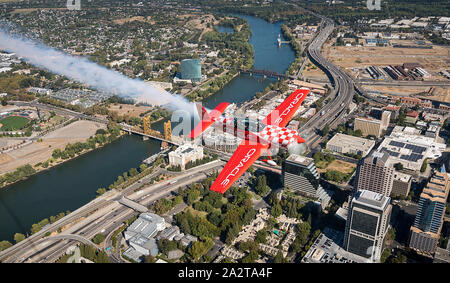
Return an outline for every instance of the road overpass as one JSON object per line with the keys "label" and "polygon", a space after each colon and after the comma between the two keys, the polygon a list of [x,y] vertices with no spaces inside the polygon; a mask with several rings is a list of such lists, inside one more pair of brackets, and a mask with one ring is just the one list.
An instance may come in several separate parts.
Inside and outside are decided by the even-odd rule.
{"label": "road overpass", "polygon": [[136,211],[143,213],[148,211],[148,209],[144,206],[125,197],[126,196],[121,196],[123,197],[119,200],[119,203],[128,207]]}
{"label": "road overpass", "polygon": [[[121,226],[124,220],[128,219],[135,211],[118,203],[121,198],[126,195],[128,199],[144,206],[149,205],[154,201],[163,197],[179,188],[200,180],[206,178],[205,172],[216,169],[225,164],[217,160],[212,162],[192,168],[179,175],[169,180],[143,188],[141,193],[135,191],[142,187],[144,183],[150,181],[153,174],[143,178],[121,191],[111,190],[101,196],[96,198],[87,204],[41,230],[22,241],[0,252],[0,262],[21,262],[31,257],[35,257],[46,262],[51,262],[57,259],[71,245],[62,240],[74,240],[86,243],[85,239],[90,239],[104,229],[108,229],[113,231]],[[47,233],[51,233],[70,224],[74,224],[65,233],[82,236],[83,238],[64,235],[60,234],[55,238],[44,238]]]}

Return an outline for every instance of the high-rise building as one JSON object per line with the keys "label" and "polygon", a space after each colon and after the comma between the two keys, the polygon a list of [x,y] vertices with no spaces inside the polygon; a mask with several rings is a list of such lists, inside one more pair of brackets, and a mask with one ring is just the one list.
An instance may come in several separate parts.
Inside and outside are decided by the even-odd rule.
{"label": "high-rise building", "polygon": [[410,175],[399,172],[394,172],[393,181],[393,185],[391,195],[394,196],[400,196],[407,197],[410,191],[412,182],[412,176]]}
{"label": "high-rise building", "polygon": [[391,112],[390,111],[386,111],[380,108],[372,108],[370,114],[370,115],[376,119],[381,121],[381,125],[384,130],[389,126],[391,116]]}
{"label": "high-rise building", "polygon": [[354,125],[354,131],[360,130],[364,136],[372,135],[378,138],[380,137],[383,129],[382,121],[380,120],[368,118],[364,118],[360,117],[362,118],[355,118]]}
{"label": "high-rise building", "polygon": [[421,194],[415,219],[410,231],[410,238],[409,247],[425,254],[434,254],[436,250],[439,240],[446,208],[446,201],[449,193],[450,187],[449,177],[443,164],[440,171],[435,172]]}
{"label": "high-rise building", "polygon": [[164,134],[165,140],[171,140],[172,133],[171,130],[171,122],[170,120],[166,122],[164,122]]}
{"label": "high-rise building", "polygon": [[382,130],[386,130],[388,127],[390,122],[391,116],[391,112],[387,111],[383,111],[381,117]]}
{"label": "high-rise building", "polygon": [[180,72],[181,70],[181,79],[186,80],[199,81],[202,79],[201,68],[201,60],[199,59],[186,59],[181,61]]}
{"label": "high-rise building", "polygon": [[203,147],[199,146],[195,144],[187,143],[185,143],[179,147],[174,151],[173,151],[168,154],[169,158],[169,164],[173,166],[180,166],[182,170],[184,170],[187,163],[192,162],[203,159],[204,155],[203,154]]}
{"label": "high-rise building", "polygon": [[389,159],[389,155],[384,152],[374,152],[373,154],[360,161],[357,171],[356,180],[356,190],[367,190],[383,194],[387,197],[389,197],[391,193],[393,184],[393,179],[394,169]]}
{"label": "high-rise building", "polygon": [[352,253],[366,258],[371,262],[376,262],[380,260],[385,237],[388,231],[390,218],[392,207],[389,203],[391,199],[385,195],[366,190],[362,190],[356,192],[349,205],[348,213],[344,238],[344,249]]}
{"label": "high-rise building", "polygon": [[143,126],[144,134],[150,134],[151,132],[151,116],[149,115],[143,117]]}
{"label": "high-rise building", "polygon": [[293,190],[301,193],[308,196],[315,197],[317,191],[319,187],[319,175],[316,169],[313,159],[293,154],[291,154],[288,158],[283,161],[282,168],[282,176],[284,187],[288,187]]}
{"label": "high-rise building", "polygon": [[370,116],[371,116],[376,119],[381,120],[383,111],[383,109],[379,108],[373,107],[370,112]]}
{"label": "high-rise building", "polygon": [[284,186],[295,192],[317,200],[314,202],[323,209],[328,205],[331,198],[332,192],[324,189],[319,183],[319,173],[318,173],[313,159],[294,154],[292,154],[282,162],[282,178]]}

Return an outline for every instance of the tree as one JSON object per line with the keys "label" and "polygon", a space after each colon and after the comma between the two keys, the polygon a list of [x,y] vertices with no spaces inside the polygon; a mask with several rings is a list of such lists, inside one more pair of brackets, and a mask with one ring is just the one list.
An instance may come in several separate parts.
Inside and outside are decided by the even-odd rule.
{"label": "tree", "polygon": [[283,263],[285,261],[283,256],[281,250],[278,250],[278,252],[275,257],[274,259],[274,263]]}
{"label": "tree", "polygon": [[426,171],[427,167],[427,159],[424,159],[423,163],[420,169],[420,172],[423,173]]}
{"label": "tree", "polygon": [[390,253],[390,249],[388,248],[386,248],[383,252],[381,256],[380,261],[381,263],[385,263],[388,258],[389,258],[391,254]]}
{"label": "tree", "polygon": [[188,250],[188,254],[195,260],[197,259],[204,254],[210,249],[212,248],[214,244],[213,242],[210,238],[206,238],[205,242],[198,241],[194,242]]}
{"label": "tree", "polygon": [[255,188],[256,193],[259,195],[263,196],[267,194],[270,189],[267,185],[267,179],[265,175],[259,175],[257,179],[257,184]]}
{"label": "tree", "polygon": [[247,256],[242,259],[242,263],[251,263],[255,262],[258,258],[258,254],[257,251],[253,250],[247,255]]}
{"label": "tree", "polygon": [[16,244],[25,239],[25,235],[24,235],[20,233],[15,233],[14,238],[14,239],[16,243]]}
{"label": "tree", "polygon": [[1,241],[0,244],[0,251],[2,251],[10,247],[11,246],[13,245],[8,241],[4,240],[5,241]]}
{"label": "tree", "polygon": [[278,202],[272,207],[271,211],[271,215],[275,218],[279,217],[282,213],[282,209],[280,204]]}
{"label": "tree", "polygon": [[186,202],[188,205],[192,205],[198,198],[200,196],[200,192],[199,191],[194,189],[195,190],[192,190],[188,193]]}
{"label": "tree", "polygon": [[140,172],[144,172],[143,171],[148,168],[147,164],[143,163],[144,164],[141,164],[139,168],[140,168]]}
{"label": "tree", "polygon": [[156,259],[151,255],[146,255],[144,258],[144,263],[155,263],[156,261]]}
{"label": "tree", "polygon": [[96,234],[92,240],[96,245],[97,243],[97,245],[101,243],[105,240],[105,236],[103,234],[99,233],[100,234]]}
{"label": "tree", "polygon": [[139,173],[136,168],[131,168],[129,171],[130,178],[131,177],[133,177],[139,174]]}
{"label": "tree", "polygon": [[403,164],[401,163],[396,163],[394,166],[396,170],[403,170],[404,168]]}
{"label": "tree", "polygon": [[267,232],[263,229],[264,230],[259,230],[256,234],[255,238],[255,242],[259,244],[260,243],[266,243],[267,239],[266,240],[267,234]]}
{"label": "tree", "polygon": [[327,136],[330,130],[329,126],[327,123],[321,131],[321,136]]}
{"label": "tree", "polygon": [[323,158],[325,158],[323,153],[319,151],[318,151],[314,153],[313,157],[314,161],[316,164],[323,160],[325,159]]}
{"label": "tree", "polygon": [[305,245],[308,239],[308,237],[310,233],[311,227],[309,223],[307,222],[303,222],[298,225],[297,236],[297,237],[299,240],[300,245],[303,246]]}

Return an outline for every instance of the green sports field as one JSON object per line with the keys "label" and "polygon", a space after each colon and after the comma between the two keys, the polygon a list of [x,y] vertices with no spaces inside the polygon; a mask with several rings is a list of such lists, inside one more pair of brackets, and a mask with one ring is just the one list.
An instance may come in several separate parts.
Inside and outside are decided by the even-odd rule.
{"label": "green sports field", "polygon": [[18,116],[10,116],[0,120],[1,128],[2,131],[10,131],[19,130],[24,128],[28,125],[29,121],[27,118]]}

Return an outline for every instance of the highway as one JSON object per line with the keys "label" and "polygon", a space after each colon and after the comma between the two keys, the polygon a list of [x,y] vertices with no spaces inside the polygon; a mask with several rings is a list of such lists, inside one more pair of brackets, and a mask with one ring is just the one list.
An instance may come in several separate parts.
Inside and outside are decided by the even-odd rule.
{"label": "highway", "polygon": [[348,107],[352,100],[354,93],[354,84],[353,79],[344,71],[324,58],[321,53],[322,46],[327,40],[334,30],[334,22],[329,19],[311,12],[313,14],[322,19],[319,33],[309,46],[307,51],[310,60],[324,71],[329,76],[333,89],[326,99],[329,102],[319,110],[321,111],[315,115],[298,130],[305,139],[308,147],[313,148],[319,143],[321,139],[320,132],[327,123],[331,129],[336,128],[343,120],[346,116]]}
{"label": "highway", "polygon": [[17,106],[21,106],[36,107],[39,109],[41,109],[49,111],[53,111],[57,114],[76,117],[80,119],[86,120],[90,120],[96,122],[106,124],[108,124],[108,120],[106,120],[93,116],[88,115],[74,111],[54,106],[47,104],[40,103],[36,100],[28,102],[22,101],[13,101],[13,104]]}
{"label": "highway", "polygon": [[[150,180],[150,175],[119,192],[114,190],[108,192],[75,211],[24,240],[0,253],[0,261],[5,262],[52,262],[58,259],[72,243],[70,242],[89,240],[101,231],[110,238],[110,234],[121,226],[123,222],[137,212],[117,202],[124,196],[143,205],[147,206],[158,199],[168,196],[172,192],[183,186],[205,178],[207,171],[216,170],[225,163],[217,160],[214,164],[207,164],[195,167],[175,176],[172,180],[178,180],[170,185],[168,180],[142,189],[136,192],[143,185]],[[329,19],[316,14],[322,19],[320,32],[308,47],[308,55],[311,61],[327,73],[334,89],[327,97],[328,102],[321,110],[324,114],[317,113],[300,129],[300,133],[306,138],[308,147],[312,148],[322,139],[318,132],[328,123],[331,130],[341,123],[346,116],[348,107],[352,100],[355,87],[353,79],[341,69],[324,58],[320,52],[323,45],[334,30],[334,23]],[[17,102],[16,105],[34,106],[44,109],[67,114],[84,119],[93,120],[97,122],[106,123],[101,119],[72,111],[35,102]],[[60,228],[74,222],[76,219],[77,223],[60,234],[78,235],[82,238],[66,237],[50,238],[42,240],[46,233],[56,232]],[[254,165],[273,170],[278,173],[279,169],[258,163]],[[226,161],[229,157],[220,152],[220,156]],[[158,171],[151,175],[162,173]]]}
{"label": "highway", "polygon": [[[192,168],[183,172],[168,180],[154,185],[146,186],[153,176],[157,174],[161,174],[164,170],[158,171],[139,180],[120,192],[113,190],[108,192],[31,236],[15,245],[1,252],[0,253],[0,262],[53,262],[59,258],[74,242],[85,242],[85,239],[90,240],[98,233],[102,233],[108,236],[121,226],[126,219],[128,219],[138,212],[120,204],[118,202],[124,195],[129,199],[148,207],[152,203],[161,198],[166,197],[179,188],[201,180],[207,177],[207,173],[216,170],[225,163],[217,160],[212,162]],[[73,224],[61,233],[57,233],[58,237],[52,236],[44,238],[46,234],[54,232],[69,224]]]}

